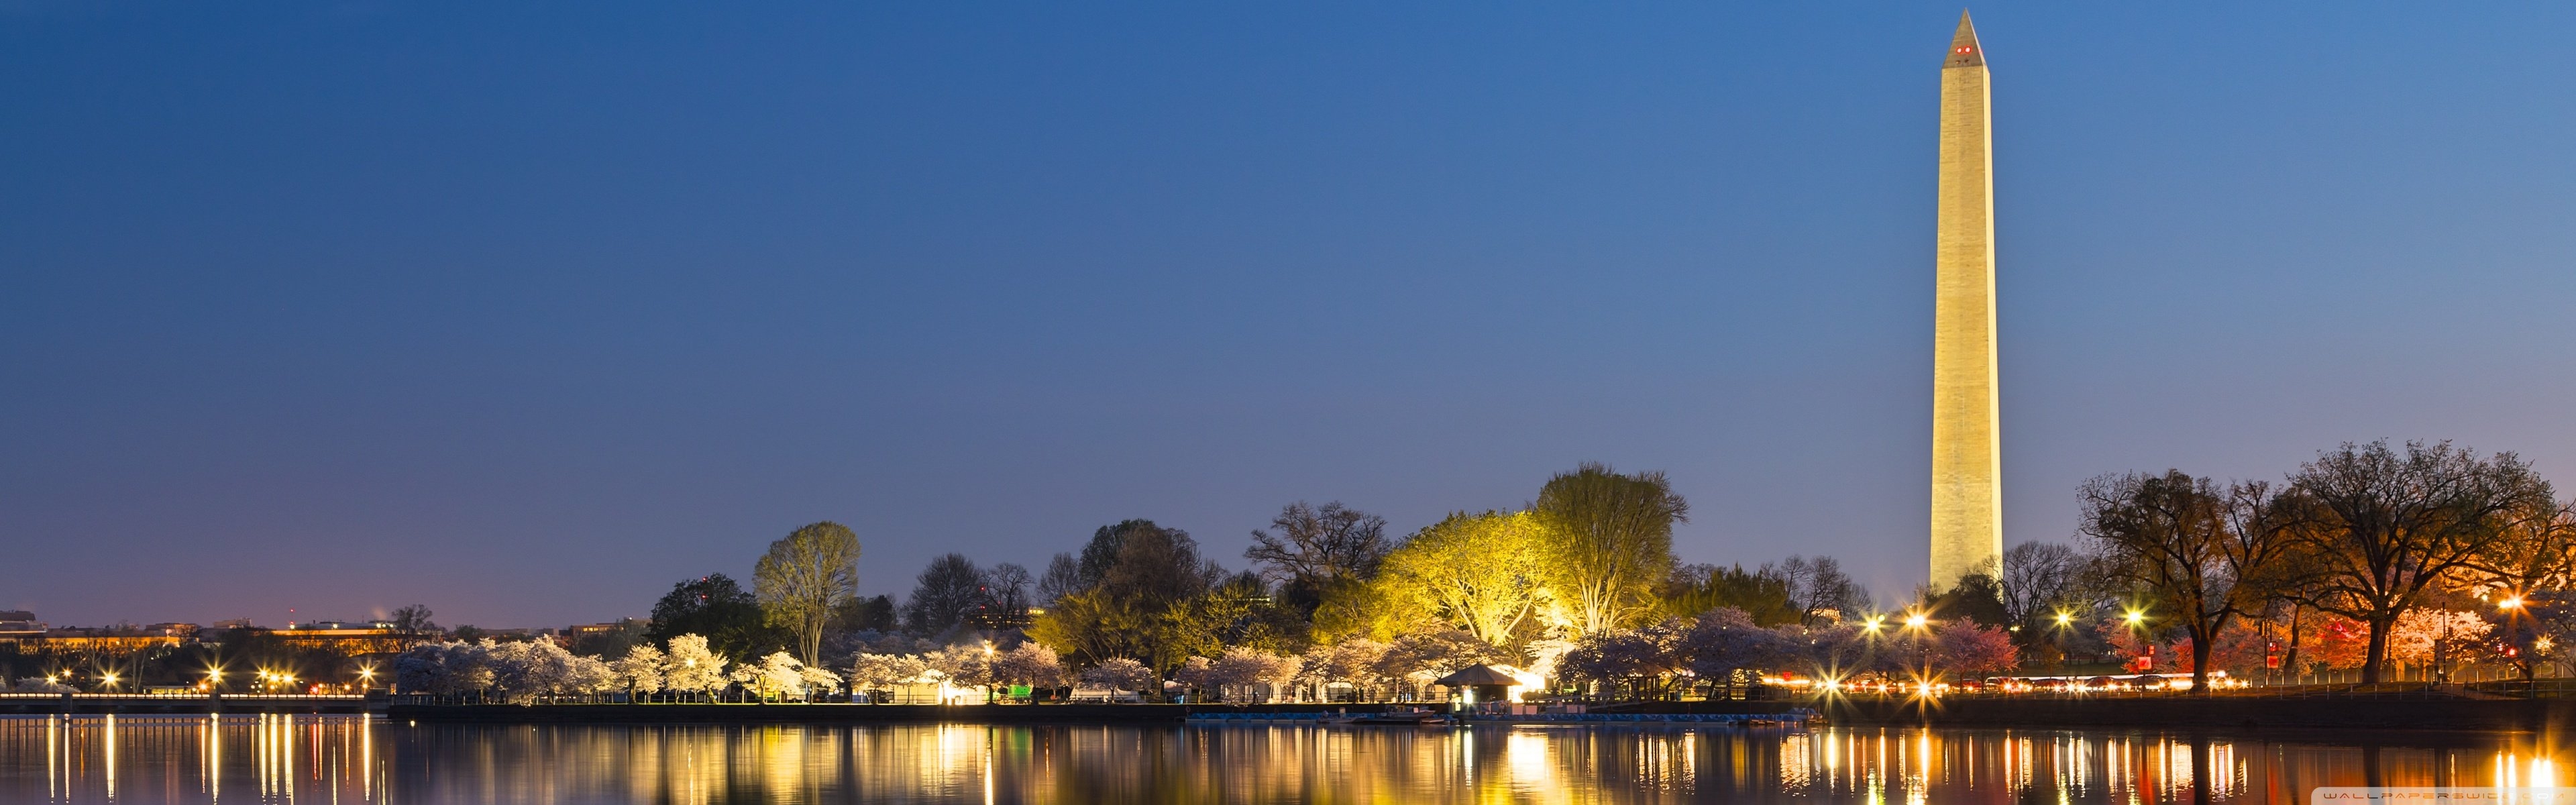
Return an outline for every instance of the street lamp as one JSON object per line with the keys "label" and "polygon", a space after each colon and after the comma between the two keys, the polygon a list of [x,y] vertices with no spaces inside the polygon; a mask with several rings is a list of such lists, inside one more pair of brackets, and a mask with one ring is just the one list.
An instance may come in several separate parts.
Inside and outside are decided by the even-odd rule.
{"label": "street lamp", "polygon": [[2499,608],[2508,611],[2513,611],[2520,610],[2524,604],[2524,599],[2518,595],[2507,597],[2499,602]]}
{"label": "street lamp", "polygon": [[2142,610],[2131,609],[2126,611],[2124,618],[2126,624],[2132,628],[2142,625],[2144,618],[2144,614]]}
{"label": "street lamp", "polygon": [[1924,638],[1928,630],[1928,616],[1920,611],[1909,611],[1904,621],[1904,626],[1911,636],[1911,642],[1916,650],[1917,662],[1914,670],[1918,680],[1918,691],[1922,694],[1928,696],[1930,692],[1929,682],[1921,681],[1927,679],[1930,672],[1929,665],[1929,646],[1925,644]]}

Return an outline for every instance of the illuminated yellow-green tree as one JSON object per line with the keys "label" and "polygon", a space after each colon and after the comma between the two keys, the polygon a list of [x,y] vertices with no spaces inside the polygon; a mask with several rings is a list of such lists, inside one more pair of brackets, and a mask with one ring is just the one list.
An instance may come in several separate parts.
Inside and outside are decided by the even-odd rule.
{"label": "illuminated yellow-green tree", "polygon": [[850,528],[827,520],[799,528],[786,537],[772,543],[754,567],[755,594],[771,621],[795,634],[800,655],[806,664],[819,664],[821,635],[835,608],[854,596],[860,546]]}
{"label": "illuminated yellow-green tree", "polygon": [[1650,614],[1657,603],[1655,586],[1666,579],[1675,561],[1671,551],[1673,524],[1687,520],[1688,505],[1660,471],[1625,476],[1600,463],[1584,463],[1576,471],[1557,475],[1544,485],[1532,510],[1545,528],[1538,555],[1546,586],[1566,609],[1577,637],[1627,626]]}
{"label": "illuminated yellow-green tree", "polygon": [[1454,625],[1489,644],[1504,646],[1518,626],[1533,615],[1543,597],[1538,556],[1544,529],[1531,512],[1504,513],[1489,511],[1479,514],[1456,513],[1414,535],[1385,558],[1377,582],[1391,616],[1422,612]]}

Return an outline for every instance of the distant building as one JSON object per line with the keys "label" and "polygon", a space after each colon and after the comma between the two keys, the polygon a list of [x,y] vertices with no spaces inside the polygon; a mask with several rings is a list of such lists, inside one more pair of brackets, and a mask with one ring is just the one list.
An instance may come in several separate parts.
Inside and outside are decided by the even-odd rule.
{"label": "distant building", "polygon": [[382,628],[390,627],[376,627],[372,622],[354,622],[334,620],[317,620],[290,624],[288,630],[311,630],[315,629],[336,630]]}
{"label": "distant building", "polygon": [[647,629],[650,623],[649,619],[622,619],[614,622],[587,624],[578,624],[567,627],[564,631],[564,635],[574,639],[613,634],[630,629],[639,633]]}
{"label": "distant building", "polygon": [[0,652],[23,653],[35,653],[30,646],[30,642],[40,642],[48,627],[45,623],[37,621],[32,611],[0,611]]}
{"label": "distant building", "polygon": [[37,632],[0,637],[0,641],[14,643],[19,653],[33,655],[127,655],[165,648],[174,648],[187,641],[186,637],[128,625],[122,628],[50,628]]}
{"label": "distant building", "polygon": [[327,650],[349,656],[397,652],[402,650],[411,642],[393,631],[388,623],[321,620],[291,624],[287,629],[270,631],[270,636],[280,642],[299,647]]}
{"label": "distant building", "polygon": [[251,629],[256,628],[251,619],[244,618],[240,619],[217,620],[211,626],[211,630],[222,631],[237,629]]}

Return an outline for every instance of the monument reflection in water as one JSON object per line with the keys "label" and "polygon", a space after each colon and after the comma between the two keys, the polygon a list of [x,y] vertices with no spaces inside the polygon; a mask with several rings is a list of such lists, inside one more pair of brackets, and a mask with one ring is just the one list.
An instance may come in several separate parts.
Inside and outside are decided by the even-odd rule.
{"label": "monument reflection in water", "polygon": [[2378,741],[2330,742],[2245,735],[2198,738],[2131,732],[1876,729],[1479,728],[822,726],[688,727],[408,725],[348,717],[0,717],[0,802],[697,803],[766,801],[1007,802],[1870,802],[1911,803],[2304,802],[2307,789],[2322,785],[2554,785],[2563,783],[2554,749],[2504,736],[2382,736]]}

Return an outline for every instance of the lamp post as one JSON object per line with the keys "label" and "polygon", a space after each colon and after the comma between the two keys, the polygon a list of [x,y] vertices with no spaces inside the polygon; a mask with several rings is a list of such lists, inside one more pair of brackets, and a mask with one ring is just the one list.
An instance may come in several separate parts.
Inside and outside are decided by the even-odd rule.
{"label": "lamp post", "polygon": [[[2143,609],[2131,608],[2124,611],[2123,621],[2133,639],[2138,639],[2143,629],[2146,618]],[[2145,664],[2139,665],[2128,670],[2133,674],[2143,673],[2152,668],[2153,656],[2155,649],[2152,639],[2145,639],[2142,644],[2141,657],[2145,659]],[[2133,664],[2137,663],[2133,658]]]}
{"label": "lamp post", "polygon": [[2546,635],[2526,645],[2520,638],[2520,630],[2524,625],[2521,619],[2525,613],[2526,601],[2520,594],[2512,594],[2499,601],[2498,607],[2504,614],[2507,636],[2512,652],[2512,658],[2528,685],[2531,676],[2530,669],[2537,660],[2536,653],[2546,649]]}

